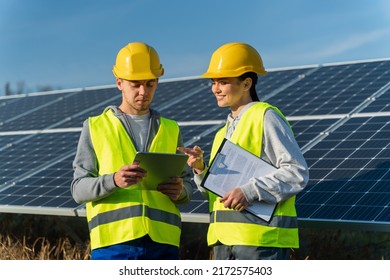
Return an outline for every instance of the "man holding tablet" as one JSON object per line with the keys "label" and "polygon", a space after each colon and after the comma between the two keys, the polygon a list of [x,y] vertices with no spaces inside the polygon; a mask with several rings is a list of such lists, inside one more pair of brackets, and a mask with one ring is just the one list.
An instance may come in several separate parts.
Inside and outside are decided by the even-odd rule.
{"label": "man holding tablet", "polygon": [[181,230],[181,216],[176,204],[189,202],[192,194],[191,171],[186,165],[181,174],[155,186],[148,186],[152,180],[145,180],[155,175],[142,168],[142,162],[134,161],[137,152],[146,152],[176,154],[178,147],[182,146],[182,140],[178,124],[174,121],[163,117],[156,111],[149,108],[158,86],[158,79],[164,72],[157,53],[153,47],[141,42],[133,42],[122,48],[117,54],[116,63],[113,68],[117,87],[122,92],[122,103],[118,106],[108,106],[101,115],[88,118],[84,123],[73,165],[74,177],[71,186],[72,195],[77,203],[86,203],[87,217],[91,241],[92,259],[178,259]]}

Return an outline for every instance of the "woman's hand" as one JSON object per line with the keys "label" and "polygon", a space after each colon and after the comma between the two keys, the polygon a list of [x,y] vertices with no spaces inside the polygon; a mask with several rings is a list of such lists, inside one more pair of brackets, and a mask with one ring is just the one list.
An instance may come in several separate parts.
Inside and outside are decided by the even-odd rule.
{"label": "woman's hand", "polygon": [[194,146],[193,148],[179,147],[176,149],[184,153],[189,156],[187,163],[197,174],[199,174],[203,172],[205,168],[205,164],[203,160],[203,155],[204,151],[198,146]]}
{"label": "woman's hand", "polygon": [[249,202],[247,201],[245,196],[243,192],[240,188],[234,188],[223,197],[219,200],[224,204],[224,207],[236,210],[237,211],[242,211],[249,206]]}

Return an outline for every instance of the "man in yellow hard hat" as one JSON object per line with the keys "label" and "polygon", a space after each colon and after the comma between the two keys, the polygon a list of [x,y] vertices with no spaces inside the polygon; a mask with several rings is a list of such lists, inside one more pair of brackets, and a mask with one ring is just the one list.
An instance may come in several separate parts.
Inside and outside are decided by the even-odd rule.
{"label": "man in yellow hard hat", "polygon": [[[210,161],[211,162],[223,140],[225,138],[264,160],[278,169],[276,172],[260,177],[253,177],[248,181],[235,187],[222,198],[218,197],[200,186],[207,167],[203,160],[203,152],[200,147],[178,149],[189,154],[188,165],[192,167],[195,174],[194,179],[200,189],[209,200],[211,217],[207,238],[209,246],[213,246],[213,252],[216,259],[290,259],[290,248],[297,248],[299,244],[297,219],[295,205],[295,195],[304,189],[308,181],[308,167],[297,143],[287,120],[277,108],[267,103],[259,101],[255,87],[259,75],[266,74],[261,57],[253,47],[247,44],[238,42],[233,42],[224,45],[217,49],[212,55],[208,69],[201,77],[212,79],[212,91],[215,96],[219,107],[230,107],[231,112],[227,118],[226,125],[216,133],[212,147]],[[277,204],[274,214],[269,223],[261,220],[245,210],[253,201],[261,201]]]}
{"label": "man in yellow hard hat", "polygon": [[153,47],[141,42],[134,42],[128,44],[118,52],[113,70],[116,80],[116,86],[122,94],[122,101],[120,105],[107,107],[101,115],[88,118],[83,125],[75,158],[73,163],[74,177],[71,186],[72,195],[77,203],[86,203],[87,218],[90,234],[92,259],[178,259],[181,230],[181,216],[176,204],[188,202],[192,196],[191,169],[187,166],[179,177],[175,177],[169,181],[158,185],[156,190],[146,185],[144,177],[154,175],[147,174],[134,159],[136,151],[143,151],[165,153],[177,153],[177,147],[183,144],[178,124],[174,121],[163,117],[150,107],[158,85],[158,79],[165,73],[158,55]]}

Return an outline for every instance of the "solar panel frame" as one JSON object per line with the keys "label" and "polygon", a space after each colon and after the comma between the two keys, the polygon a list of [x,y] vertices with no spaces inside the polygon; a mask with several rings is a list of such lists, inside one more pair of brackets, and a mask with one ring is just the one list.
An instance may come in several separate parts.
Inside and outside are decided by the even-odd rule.
{"label": "solar panel frame", "polygon": [[[297,196],[296,202],[300,226],[309,226],[368,229],[390,232],[390,193],[387,189],[390,178],[389,120],[390,80],[390,59],[384,59],[271,70],[266,76],[260,76],[257,88],[261,99],[278,107],[287,117],[310,168],[310,181],[308,187]],[[85,205],[74,203],[70,193],[70,182],[72,178],[71,162],[74,156],[82,123],[88,116],[100,114],[108,105],[118,105],[122,99],[114,84],[110,86],[7,97],[0,97],[0,170],[0,212],[78,216],[85,217]],[[185,145],[200,145],[205,151],[205,158],[207,162],[215,131],[225,123],[228,112],[227,108],[218,108],[210,88],[210,81],[194,77],[185,79],[161,80],[152,106],[166,116],[179,121]],[[208,204],[198,190],[194,190],[194,196],[190,203],[179,207],[185,222],[208,222]],[[49,135],[59,143],[54,152],[48,148],[55,146]],[[27,161],[36,167],[31,169],[24,167]],[[40,162],[39,156],[43,155],[49,160]],[[53,109],[61,112],[57,115],[51,114]]]}

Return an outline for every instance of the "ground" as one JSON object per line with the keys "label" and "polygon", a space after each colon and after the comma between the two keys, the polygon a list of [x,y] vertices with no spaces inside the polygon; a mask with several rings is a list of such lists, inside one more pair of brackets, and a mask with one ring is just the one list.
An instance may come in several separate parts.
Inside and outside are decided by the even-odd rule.
{"label": "ground", "polygon": [[[85,218],[11,214],[0,214],[0,260],[57,259],[89,259],[90,255],[87,224]],[[390,233],[386,232],[332,229],[300,228],[300,241],[301,245],[299,249],[292,250],[292,258],[296,260],[373,260],[390,259]],[[197,223],[183,223],[183,229],[180,254],[182,259],[191,260],[206,260],[211,258],[211,252],[206,243],[207,224]]]}

